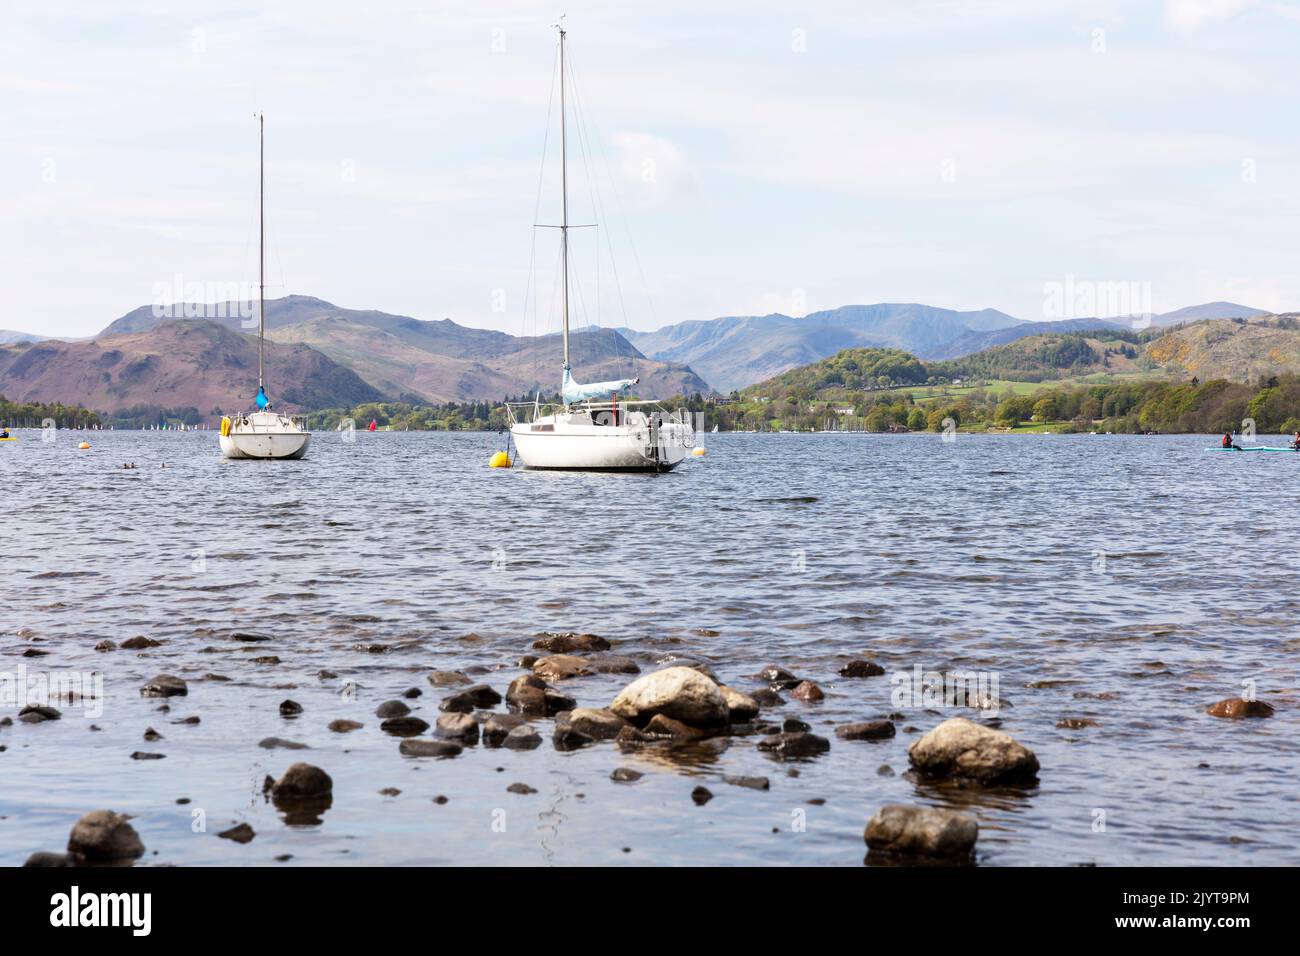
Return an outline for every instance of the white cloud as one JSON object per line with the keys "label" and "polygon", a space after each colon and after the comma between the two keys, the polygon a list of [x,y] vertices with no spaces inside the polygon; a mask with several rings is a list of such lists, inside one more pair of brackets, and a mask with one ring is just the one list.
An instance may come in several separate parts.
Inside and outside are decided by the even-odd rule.
{"label": "white cloud", "polygon": [[1166,0],[1166,20],[1173,29],[1184,31],[1195,31],[1214,21],[1232,18],[1252,4],[1252,0]]}
{"label": "white cloud", "polygon": [[647,196],[660,200],[684,198],[694,192],[694,178],[681,150],[670,141],[647,133],[624,131],[611,135],[611,142],[618,155],[617,161],[622,180],[631,188],[631,198],[638,199]]}

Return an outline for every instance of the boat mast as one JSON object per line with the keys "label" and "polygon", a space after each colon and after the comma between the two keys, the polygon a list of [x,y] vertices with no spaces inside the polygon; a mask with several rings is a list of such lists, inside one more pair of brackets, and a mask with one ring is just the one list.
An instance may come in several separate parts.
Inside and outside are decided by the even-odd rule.
{"label": "boat mast", "polygon": [[568,227],[567,188],[567,155],[565,93],[565,39],[566,33],[562,21],[556,24],[559,33],[560,47],[559,61],[560,65],[562,175],[562,222],[561,226],[562,248],[563,320],[563,368],[567,371],[570,367],[569,336],[569,287],[568,241],[567,232]]}
{"label": "boat mast", "polygon": [[264,332],[265,328],[264,313],[264,116],[259,113],[259,285],[259,373],[258,377],[259,393],[264,392]]}

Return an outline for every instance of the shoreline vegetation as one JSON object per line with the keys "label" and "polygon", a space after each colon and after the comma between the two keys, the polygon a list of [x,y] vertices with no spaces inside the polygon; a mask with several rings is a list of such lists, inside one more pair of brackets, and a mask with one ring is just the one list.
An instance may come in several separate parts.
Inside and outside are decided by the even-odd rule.
{"label": "shoreline vegetation", "polygon": [[[876,432],[943,431],[945,426],[963,432],[1149,433],[1216,434],[1241,430],[1249,418],[1258,433],[1290,434],[1300,429],[1300,376],[1290,373],[1265,377],[1251,383],[1222,379],[1178,381],[1147,371],[1069,377],[1072,363],[1089,358],[1073,346],[1057,344],[1049,360],[1058,363],[1055,379],[1034,374],[1034,381],[980,377],[985,368],[969,369],[960,361],[926,363],[898,349],[846,349],[831,358],[792,370],[729,395],[678,395],[661,402],[666,408],[689,410],[698,430],[727,432],[824,431]],[[311,411],[308,417],[312,431],[334,431],[349,422],[362,431],[373,421],[381,431],[502,431],[509,425],[503,401],[530,401],[529,395],[493,401],[426,404],[411,402],[368,402],[354,407]],[[191,408],[136,407],[109,413],[60,404],[16,403],[0,398],[0,422],[11,427],[38,427],[49,418],[60,428],[169,429],[213,428],[220,419]]]}
{"label": "shoreline vegetation", "polygon": [[[905,353],[907,360],[889,376],[855,375],[847,368],[838,380],[809,382],[792,373],[726,396],[676,396],[663,402],[668,409],[686,408],[706,430],[757,432],[779,431],[942,432],[947,418],[962,432],[1148,433],[1219,434],[1242,429],[1245,418],[1253,419],[1259,433],[1289,434],[1300,429],[1300,375],[1281,375],[1251,384],[1223,380],[1179,382],[1161,379],[1123,379],[1111,382],[1079,383],[1066,379],[1038,384],[1003,380],[947,380],[923,374],[925,367]],[[379,403],[316,413],[310,417],[313,428],[330,430],[349,417],[362,429],[371,421],[388,430],[500,431],[507,423],[502,405],[481,402],[431,406]]]}

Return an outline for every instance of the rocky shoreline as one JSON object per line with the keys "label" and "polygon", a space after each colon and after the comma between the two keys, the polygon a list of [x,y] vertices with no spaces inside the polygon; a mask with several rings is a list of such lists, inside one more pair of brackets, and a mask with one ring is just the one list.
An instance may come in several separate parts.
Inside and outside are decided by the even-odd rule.
{"label": "rocky shoreline", "polygon": [[[815,681],[775,664],[724,683],[707,661],[678,661],[645,673],[633,658],[612,653],[612,642],[592,634],[544,634],[516,664],[522,671],[501,692],[468,672],[492,673],[489,667],[430,671],[424,684],[438,699],[433,725],[417,713],[427,690],[416,685],[374,707],[374,722],[332,717],[327,722],[329,733],[341,736],[378,729],[380,736],[361,734],[367,748],[388,740],[406,760],[450,761],[475,748],[528,752],[540,748],[548,735],[556,752],[606,747],[626,756],[658,755],[668,764],[702,754],[719,754],[733,746],[750,747],[797,779],[800,766],[823,759],[835,747],[858,748],[865,772],[873,745],[895,739],[903,713],[863,713],[859,719],[832,721],[825,736],[790,708],[815,709],[827,694]],[[948,716],[927,729],[905,727],[917,737],[907,746],[908,777],[918,785],[1032,793],[1039,783],[1040,763],[1033,751],[999,728],[998,708],[1011,706],[1004,700],[975,700],[964,716]],[[966,810],[922,804],[883,804],[862,822],[868,864],[968,865],[978,861],[978,798]],[[145,846],[126,813],[101,808],[85,813],[72,829],[63,852],[37,850],[27,859],[27,866],[130,865],[144,856]],[[323,767],[307,761],[285,761],[281,774],[266,776],[261,793],[288,827],[317,827],[335,805],[335,776],[349,772],[345,760]],[[154,710],[160,718],[171,713],[171,700],[201,695],[204,683],[223,683],[223,675],[207,674],[195,690],[180,676],[161,672],[139,687],[140,698],[159,701]],[[874,661],[853,659],[838,667],[843,684],[863,688],[862,698],[885,699],[886,669]],[[1230,719],[1269,717],[1274,709],[1264,702],[1228,699],[1206,707],[1209,716]],[[625,675],[631,679],[610,701],[578,700],[583,679],[596,675]],[[721,783],[757,791],[771,790],[769,776],[722,774]],[[681,800],[699,807],[710,803],[715,793],[684,776]],[[62,717],[56,707],[44,705],[24,708],[18,720],[35,724]],[[258,834],[244,821],[215,834],[219,838],[246,845]],[[278,705],[279,718],[288,722],[314,718],[302,704],[287,698]],[[309,749],[304,743],[272,735],[257,744],[266,751]],[[609,775],[614,783],[636,783],[645,773],[623,765]],[[149,725],[142,738],[165,750],[167,737]],[[529,783],[517,780],[504,789],[520,796],[538,793]],[[145,652],[160,643],[137,637],[121,645]],[[134,760],[163,760],[167,752],[136,751]],[[172,723],[197,725],[202,718],[191,714]],[[110,641],[95,647],[104,654],[117,649]],[[336,681],[338,674],[322,670],[319,680]],[[883,764],[874,772],[893,775],[894,769]],[[401,789],[387,787],[381,794],[397,796]],[[1076,728],[1096,725],[1081,718]]]}

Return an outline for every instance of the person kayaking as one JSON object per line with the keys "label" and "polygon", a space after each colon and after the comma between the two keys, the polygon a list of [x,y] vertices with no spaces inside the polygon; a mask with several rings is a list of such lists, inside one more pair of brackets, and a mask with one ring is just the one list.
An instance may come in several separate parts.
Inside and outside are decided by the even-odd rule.
{"label": "person kayaking", "polygon": [[1231,433],[1224,433],[1221,442],[1221,447],[1225,449],[1242,450],[1240,447],[1233,442]]}
{"label": "person kayaking", "polygon": [[[7,427],[0,427],[0,440],[6,440],[11,437],[9,431]],[[1300,438],[1300,433],[1298,433],[1297,438]]]}
{"label": "person kayaking", "polygon": [[1292,450],[1300,451],[1300,431],[1297,431],[1295,434],[1290,446]]}

